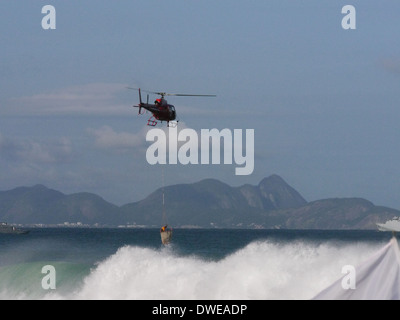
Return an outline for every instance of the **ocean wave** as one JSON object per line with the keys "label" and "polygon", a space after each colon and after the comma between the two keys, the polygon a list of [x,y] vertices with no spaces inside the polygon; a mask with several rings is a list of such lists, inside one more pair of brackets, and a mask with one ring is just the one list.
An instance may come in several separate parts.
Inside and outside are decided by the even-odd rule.
{"label": "ocean wave", "polygon": [[343,266],[348,265],[358,266],[381,247],[377,244],[363,243],[349,244],[339,246],[333,243],[318,244],[303,242],[280,244],[267,241],[252,243],[219,261],[208,260],[195,256],[179,256],[172,247],[159,250],[129,246],[124,246],[108,258],[94,266],[89,274],[82,278],[82,282],[75,282],[76,286],[67,292],[55,290],[45,294],[44,299],[93,299],[112,300],[116,299],[129,300],[227,300],[310,299],[326,287],[341,277]]}

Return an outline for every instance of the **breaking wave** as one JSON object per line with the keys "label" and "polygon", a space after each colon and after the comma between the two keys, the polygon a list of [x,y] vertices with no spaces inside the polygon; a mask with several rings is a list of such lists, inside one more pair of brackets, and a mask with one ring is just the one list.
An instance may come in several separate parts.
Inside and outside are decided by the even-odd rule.
{"label": "breaking wave", "polygon": [[184,300],[223,300],[310,299],[326,287],[342,276],[342,267],[346,265],[357,266],[380,248],[380,244],[362,243],[340,245],[328,242],[321,244],[302,242],[280,244],[266,241],[252,243],[221,260],[209,260],[195,256],[181,256],[176,253],[173,246],[159,250],[129,246],[122,247],[117,252],[95,266],[89,266],[60,263],[55,265],[57,272],[57,289],[46,291],[41,288],[41,280],[44,275],[39,272],[44,263],[25,264],[0,268],[0,299],[81,299]]}

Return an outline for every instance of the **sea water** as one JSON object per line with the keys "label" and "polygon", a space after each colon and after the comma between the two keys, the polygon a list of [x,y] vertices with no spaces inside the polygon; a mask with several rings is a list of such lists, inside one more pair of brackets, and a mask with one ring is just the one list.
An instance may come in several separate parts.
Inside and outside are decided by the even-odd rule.
{"label": "sea water", "polygon": [[[121,299],[150,300],[254,300],[277,299],[310,299],[342,276],[343,267],[349,265],[358,266],[391,240],[391,234],[374,231],[274,230],[174,229],[172,244],[162,246],[158,229],[45,228],[33,228],[28,235],[10,235],[0,234],[0,299]],[[43,280],[50,275],[42,271],[45,266],[54,267],[55,288],[49,288],[43,285]]]}

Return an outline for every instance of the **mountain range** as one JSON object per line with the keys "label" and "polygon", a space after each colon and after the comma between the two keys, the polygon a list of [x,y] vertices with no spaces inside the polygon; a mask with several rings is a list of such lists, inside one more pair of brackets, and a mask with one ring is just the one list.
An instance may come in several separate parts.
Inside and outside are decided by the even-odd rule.
{"label": "mountain range", "polygon": [[[168,221],[173,227],[222,228],[272,228],[295,229],[376,229],[376,223],[381,223],[400,215],[400,211],[382,206],[376,206],[369,201],[361,198],[336,198],[307,202],[295,189],[290,186],[278,175],[273,175],[264,179],[256,186],[247,184],[239,187],[232,187],[216,179],[208,179],[192,184],[180,184],[158,189],[143,200],[118,206],[108,202],[99,196],[91,193],[78,193],[67,195],[40,185],[29,187],[20,187],[6,191],[0,191],[0,221],[16,224],[30,225],[35,224],[49,225],[68,224],[76,224],[108,226],[128,225],[133,226],[158,227],[163,223],[162,212],[165,210]],[[165,207],[163,208],[163,193],[165,198]]]}

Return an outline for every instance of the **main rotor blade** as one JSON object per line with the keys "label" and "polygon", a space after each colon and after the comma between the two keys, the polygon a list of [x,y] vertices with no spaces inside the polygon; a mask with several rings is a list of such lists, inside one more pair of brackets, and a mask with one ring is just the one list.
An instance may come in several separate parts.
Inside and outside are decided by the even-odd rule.
{"label": "main rotor blade", "polygon": [[207,97],[216,97],[216,95],[207,95],[191,94],[169,94],[167,93],[164,95],[169,96],[192,96]]}
{"label": "main rotor blade", "polygon": [[160,94],[161,95],[162,93],[150,91],[139,88],[131,87],[125,87],[128,89],[135,90],[139,90],[139,89],[144,92],[156,94]]}
{"label": "main rotor blade", "polygon": [[[189,96],[196,97],[194,96],[203,97],[216,97],[216,95],[208,95],[190,94],[170,93],[162,92],[158,92],[141,89],[141,91],[145,92],[159,95],[164,96]],[[135,90],[139,90],[139,88],[129,87],[125,87],[128,89]]]}

